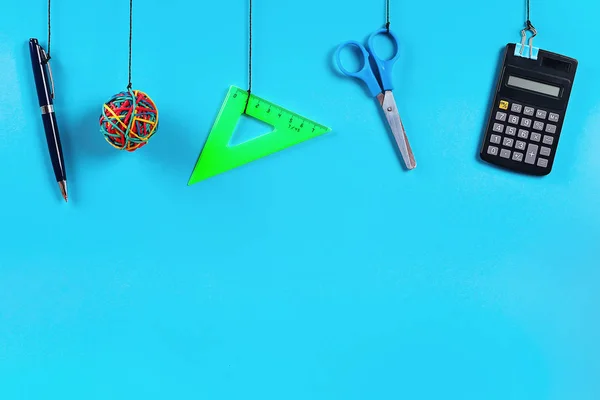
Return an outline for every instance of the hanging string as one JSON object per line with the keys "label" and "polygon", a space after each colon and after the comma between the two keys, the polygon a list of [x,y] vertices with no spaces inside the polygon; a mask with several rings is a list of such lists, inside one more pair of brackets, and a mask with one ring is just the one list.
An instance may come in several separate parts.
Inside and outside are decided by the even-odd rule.
{"label": "hanging string", "polygon": [[248,74],[248,95],[245,106],[244,110],[244,114],[246,114],[251,93],[252,87],[252,7],[252,0],[249,0],[249,53],[248,57],[249,61],[248,68],[249,73]]}
{"label": "hanging string", "polygon": [[128,72],[128,84],[127,88],[129,91],[132,87],[132,31],[133,17],[132,19],[133,0],[130,0],[130,6],[129,13],[130,17],[129,26],[129,49]]}
{"label": "hanging string", "polygon": [[527,29],[535,29],[531,22],[530,17],[530,0],[526,0],[526,25]]}
{"label": "hanging string", "polygon": [[50,59],[51,35],[51,0],[48,0],[48,13],[47,11],[48,17],[48,33],[47,52],[47,56],[45,61],[48,62]]}
{"label": "hanging string", "polygon": [[387,0],[386,3],[386,24],[385,26],[388,32],[390,31],[390,0]]}

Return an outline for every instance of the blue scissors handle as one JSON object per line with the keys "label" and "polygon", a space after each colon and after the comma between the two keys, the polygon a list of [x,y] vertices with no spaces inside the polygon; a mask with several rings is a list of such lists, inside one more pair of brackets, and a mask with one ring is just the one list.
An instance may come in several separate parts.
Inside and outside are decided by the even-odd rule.
{"label": "blue scissors handle", "polygon": [[[339,69],[347,76],[357,78],[361,80],[367,85],[369,90],[373,97],[375,97],[384,91],[389,91],[393,90],[392,73],[394,65],[399,57],[399,42],[397,37],[393,32],[386,29],[380,29],[371,34],[367,42],[368,48],[356,41],[348,41],[340,45],[336,51],[336,61]],[[348,71],[343,65],[341,58],[341,52],[345,47],[356,47],[362,52],[362,66],[358,71],[354,72]],[[375,37],[382,34],[390,35],[394,49],[394,53],[390,59],[384,59],[378,56],[375,50],[374,43]],[[372,58],[377,70],[380,81],[373,72],[369,59]]]}
{"label": "blue scissors handle", "polygon": [[[338,67],[344,75],[362,80],[367,86],[373,97],[379,95],[382,91],[381,87],[371,68],[369,61],[370,54],[363,45],[356,41],[348,41],[343,43],[337,48],[335,56]],[[354,72],[347,70],[343,65],[341,58],[341,52],[344,48],[353,46],[356,47],[362,52],[362,66],[358,71]]]}
{"label": "blue scissors handle", "polygon": [[[392,73],[394,65],[399,58],[400,55],[399,50],[399,42],[398,38],[393,31],[385,29],[376,30],[373,34],[371,34],[368,40],[368,49],[378,69],[379,75],[381,79],[382,88],[386,91],[393,91]],[[390,59],[384,59],[378,56],[375,50],[374,42],[375,38],[382,34],[388,35],[391,39],[394,49],[394,53]]]}

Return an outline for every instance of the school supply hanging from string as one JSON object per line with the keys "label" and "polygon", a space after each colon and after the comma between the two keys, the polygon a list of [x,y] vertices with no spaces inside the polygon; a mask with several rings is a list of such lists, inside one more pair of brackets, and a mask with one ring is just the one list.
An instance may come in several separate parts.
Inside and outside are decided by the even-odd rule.
{"label": "school supply hanging from string", "polygon": [[[230,170],[330,131],[331,129],[292,112],[282,107],[258,97],[252,94],[252,69],[253,65],[252,48],[252,0],[249,0],[248,90],[245,90],[235,86],[231,86],[219,113],[200,154],[188,183],[190,185]],[[244,116],[254,118],[272,126],[274,130],[266,134],[236,145],[230,143],[237,124]]]}
{"label": "school supply hanging from string", "polygon": [[[549,174],[553,166],[578,63],[575,59],[534,47],[532,42],[539,33],[530,20],[530,0],[526,0],[526,16],[525,27],[521,31],[521,43],[510,43],[506,46],[494,97],[492,108],[490,112],[480,153],[481,159],[495,165],[526,174],[542,176]],[[527,32],[530,36],[527,43]]]}
{"label": "school supply hanging from string", "polygon": [[128,70],[128,84],[125,90],[115,95],[103,105],[100,120],[100,129],[107,142],[116,149],[132,152],[146,145],[148,141],[157,131],[159,123],[158,109],[152,99],[144,92],[132,89],[132,46],[133,24],[133,0],[129,1],[129,47]]}
{"label": "school supply hanging from string", "polygon": [[[364,82],[368,88],[372,96],[377,99],[383,111],[405,166],[409,170],[416,168],[416,161],[405,131],[393,93],[393,68],[400,55],[399,48],[399,39],[390,28],[390,1],[386,0],[386,19],[385,28],[377,30],[370,35],[366,46],[356,41],[348,41],[341,44],[336,50],[335,59],[339,69],[345,76],[356,78]],[[362,65],[361,69],[356,72],[349,71],[344,66],[341,59],[341,53],[345,48],[357,47],[361,53]],[[390,37],[394,48],[394,55],[388,60],[379,57],[374,47],[376,36],[385,35]]]}
{"label": "school supply hanging from string", "polygon": [[36,38],[31,38],[29,42],[29,46],[34,78],[47,143],[55,177],[64,200],[68,202],[67,183],[66,172],[56,116],[54,109],[55,87],[50,63],[51,25],[51,1],[48,0],[48,30],[47,53]]}

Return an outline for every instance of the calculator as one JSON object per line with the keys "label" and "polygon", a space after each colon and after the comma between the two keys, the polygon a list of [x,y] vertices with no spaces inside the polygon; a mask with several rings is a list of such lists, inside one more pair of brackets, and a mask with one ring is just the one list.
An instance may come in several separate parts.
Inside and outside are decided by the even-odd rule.
{"label": "calculator", "polygon": [[493,106],[488,121],[480,156],[485,161],[518,172],[540,176],[549,174],[552,168],[578,63],[575,59],[539,49],[537,60],[515,55],[515,43],[506,46],[503,62],[494,97]]}

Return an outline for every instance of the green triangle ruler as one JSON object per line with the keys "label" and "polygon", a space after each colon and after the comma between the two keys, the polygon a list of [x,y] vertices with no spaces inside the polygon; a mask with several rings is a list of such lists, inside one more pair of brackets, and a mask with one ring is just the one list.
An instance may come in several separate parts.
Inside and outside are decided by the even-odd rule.
{"label": "green triangle ruler", "polygon": [[250,95],[246,114],[274,127],[273,131],[240,144],[231,147],[230,142],[237,124],[244,113],[249,92],[236,86],[231,86],[215,122],[199,157],[188,184],[188,186],[224,172],[331,131],[331,129],[310,120],[254,95]]}

